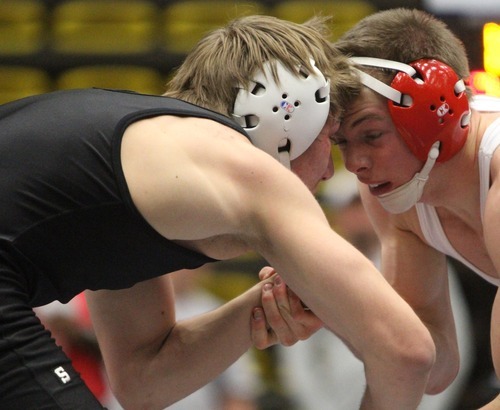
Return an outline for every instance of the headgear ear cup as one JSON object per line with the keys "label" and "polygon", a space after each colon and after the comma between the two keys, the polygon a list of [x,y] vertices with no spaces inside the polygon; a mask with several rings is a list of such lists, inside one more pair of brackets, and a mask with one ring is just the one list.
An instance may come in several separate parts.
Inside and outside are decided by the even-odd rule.
{"label": "headgear ear cup", "polygon": [[398,71],[390,86],[363,71],[358,70],[362,83],[369,88],[387,98],[390,114],[396,127],[409,148],[420,160],[425,161],[431,148],[436,142],[440,143],[438,162],[443,162],[448,160],[456,154],[463,146],[467,137],[470,118],[470,113],[465,84],[456,74],[453,69],[440,61],[429,59],[423,59],[407,64],[390,60],[368,57],[350,57],[354,63],[364,66],[376,67]]}
{"label": "headgear ear cup", "polygon": [[315,140],[321,131],[328,117],[330,106],[330,83],[316,66],[315,62],[311,59],[312,74],[301,70],[299,74],[290,72],[280,61],[275,61],[278,83],[273,78],[270,61],[263,64],[263,70],[254,73],[250,86],[241,86],[236,98],[232,115],[234,120],[240,124],[248,134],[253,144],[282,162],[285,166],[290,167],[290,161],[303,154]]}
{"label": "headgear ear cup", "polygon": [[399,132],[411,150],[420,160],[425,161],[432,146],[436,141],[440,141],[440,152],[437,161],[442,162],[447,161],[457,153],[463,146],[467,137],[469,120],[469,106],[464,83],[450,67],[440,61],[422,59],[409,64],[417,71],[419,78],[415,79],[404,72],[399,72],[391,83],[391,87],[399,91],[405,96],[409,96],[410,104],[407,106],[388,100],[389,110],[394,123]]}

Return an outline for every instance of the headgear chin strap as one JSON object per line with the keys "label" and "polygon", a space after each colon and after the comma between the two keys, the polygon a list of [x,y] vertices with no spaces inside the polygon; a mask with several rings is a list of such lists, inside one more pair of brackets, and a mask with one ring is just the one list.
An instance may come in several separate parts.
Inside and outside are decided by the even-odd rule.
{"label": "headgear chin strap", "polygon": [[392,191],[377,197],[378,200],[385,210],[392,214],[399,214],[407,211],[419,201],[423,193],[424,187],[428,179],[429,174],[433,167],[439,154],[439,142],[435,142],[433,147],[429,152],[427,160],[420,172],[415,174],[411,180]]}
{"label": "headgear chin strap", "polygon": [[358,70],[362,83],[369,88],[387,98],[389,110],[393,121],[398,131],[414,155],[422,161],[426,161],[429,151],[435,142],[440,142],[438,162],[445,162],[455,155],[463,146],[467,138],[470,119],[470,111],[464,81],[457,76],[453,69],[440,61],[429,59],[423,59],[407,64],[389,60],[367,57],[351,57],[352,61],[359,65],[389,69],[398,71],[390,86],[362,71]]}
{"label": "headgear chin strap", "polygon": [[270,61],[265,63],[262,71],[257,72],[252,78],[248,88],[241,86],[236,98],[232,115],[235,120],[244,128],[254,145],[276,158],[286,167],[290,168],[290,161],[296,158],[305,152],[317,137],[326,122],[330,107],[330,86],[329,82],[311,59],[311,64],[314,71],[310,74],[300,67],[299,74],[290,72],[281,62],[276,61],[277,83],[273,78]]}

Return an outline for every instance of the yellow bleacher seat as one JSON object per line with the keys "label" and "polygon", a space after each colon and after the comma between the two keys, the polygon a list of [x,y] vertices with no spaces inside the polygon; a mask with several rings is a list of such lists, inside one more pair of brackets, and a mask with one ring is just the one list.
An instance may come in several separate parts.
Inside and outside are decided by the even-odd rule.
{"label": "yellow bleacher seat", "polygon": [[92,87],[127,90],[147,94],[152,94],[157,95],[163,93],[165,88],[163,78],[159,72],[155,69],[147,67],[118,65],[105,65],[101,66],[84,66],[71,69],[65,71],[60,74],[56,81],[56,89],[63,89],[88,88]]}
{"label": "yellow bleacher seat", "polygon": [[52,91],[52,84],[50,76],[46,72],[41,69],[31,67],[19,66],[0,66],[0,102],[1,104],[28,96],[40,94]]}
{"label": "yellow bleacher seat", "polygon": [[311,0],[307,1],[295,0],[288,0],[277,3],[271,10],[271,14],[282,19],[302,23],[316,15],[328,16],[332,17],[331,24],[332,41],[337,38],[361,19],[377,11],[377,9],[374,4],[367,0]]}
{"label": "yellow bleacher seat", "polygon": [[43,2],[36,0],[0,0],[0,54],[5,55],[24,55],[34,53],[38,51],[43,47],[46,37],[46,8]]}
{"label": "yellow bleacher seat", "polygon": [[55,6],[52,12],[51,27],[51,47],[57,52],[75,54],[104,54],[109,55],[142,53],[152,51],[156,46],[158,23],[158,8],[152,1],[146,0],[66,0]]}
{"label": "yellow bleacher seat", "polygon": [[256,1],[241,1],[219,0],[212,1],[200,0],[186,0],[175,2],[169,5],[165,6],[161,23],[163,28],[163,43],[167,51],[175,53],[185,54],[208,32],[224,25],[229,21],[235,18],[242,16],[256,14],[268,14],[268,9],[263,3]]}

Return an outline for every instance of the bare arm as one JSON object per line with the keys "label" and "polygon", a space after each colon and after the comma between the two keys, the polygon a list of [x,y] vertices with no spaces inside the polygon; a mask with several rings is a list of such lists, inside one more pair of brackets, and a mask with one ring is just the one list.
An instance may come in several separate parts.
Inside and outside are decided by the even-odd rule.
{"label": "bare arm", "polygon": [[[429,334],[410,307],[398,296],[370,262],[355,249],[330,229],[314,199],[303,192],[279,204],[272,200],[272,210],[265,206],[267,223],[257,225],[268,229],[259,236],[270,239],[265,243],[257,242],[255,246],[280,274],[289,286],[324,323],[344,340],[365,364],[367,380],[367,392],[362,408],[413,408],[419,404],[427,383],[428,373],[433,363],[434,347]],[[288,196],[277,187],[272,187],[273,197]],[[287,193],[292,193],[291,188],[287,186]],[[269,221],[280,221],[275,225]]]}
{"label": "bare arm", "polygon": [[117,291],[105,291],[87,292],[87,298],[101,348],[105,356],[106,364],[113,390],[125,408],[164,408],[209,382],[236,360],[251,346],[250,327],[253,306],[260,304],[261,284],[256,285],[244,294],[215,310],[188,320],[175,322],[172,287],[170,279],[168,275],[140,283],[129,289]]}
{"label": "bare arm", "polygon": [[[459,358],[457,338],[450,298],[449,290],[447,261],[444,255],[424,243],[412,230],[418,227],[418,218],[414,209],[403,216],[388,215],[382,208],[376,199],[367,192],[366,186],[361,186],[361,191],[363,202],[373,224],[381,243],[382,259],[382,271],[384,275],[394,288],[410,305],[430,331],[436,346],[437,355],[426,390],[427,394],[437,394],[446,388],[455,378],[459,369]],[[405,228],[400,228],[403,223]]]}
{"label": "bare arm", "polygon": [[[313,334],[324,326],[323,322],[308,308],[304,305],[297,295],[287,286],[280,276],[276,274],[274,269],[270,267],[264,267],[259,273],[259,278],[262,280],[269,278],[273,275],[272,281],[263,286],[262,295],[262,306],[254,308],[254,320],[252,320],[252,339],[255,347],[259,349],[263,349],[278,342],[285,346],[290,346],[301,340],[306,340]],[[255,313],[260,314],[265,320],[255,320]]]}
{"label": "bare arm", "polygon": [[[156,230],[167,238],[188,241],[196,248],[213,257],[227,256],[233,242],[226,242],[224,247],[214,245],[220,237],[233,238],[235,244],[245,244],[257,251],[273,265],[290,287],[327,326],[349,343],[365,364],[368,384],[364,408],[415,408],[422,396],[434,358],[434,346],[429,333],[414,313],[366,258],[331,229],[320,207],[301,181],[272,158],[253,147],[240,135],[207,121],[190,122],[185,119],[158,118],[135,124],[125,137],[122,153],[125,173],[135,204],[146,219]],[[205,316],[203,321],[197,320],[175,325],[168,287],[155,297],[155,287],[147,283],[144,294],[136,294],[143,283],[131,290],[146,306],[140,306],[125,294],[116,297],[105,292],[93,298],[92,309],[99,321],[96,330],[113,377],[130,398],[137,408],[142,394],[144,402],[164,405],[205,382],[239,356],[251,344],[248,322],[252,307],[259,304],[261,290],[258,286],[224,307]],[[133,326],[113,324],[133,309],[137,310]]]}
{"label": "bare arm", "polygon": [[[126,408],[145,407],[163,407],[180,399],[208,382],[231,364],[253,344],[263,349],[282,340],[291,345],[299,338],[306,338],[320,326],[314,317],[310,327],[269,329],[261,305],[264,283],[273,281],[265,280],[223,307],[188,321],[176,322],[171,281],[167,276],[144,282],[126,290],[88,292],[87,297],[97,335],[113,389]],[[168,140],[163,133],[158,134],[158,126],[147,121],[134,128],[132,135],[142,140],[130,153],[124,148],[124,166],[140,168],[126,171],[131,187],[131,194],[154,208],[146,214],[153,220],[152,225],[172,231],[164,235],[186,240],[204,238],[211,232],[215,235],[229,233],[233,230],[232,213],[225,210],[224,192],[233,198],[234,192],[227,185],[226,178],[219,180],[217,174],[211,179],[210,172],[195,166],[183,167],[191,162],[190,154],[210,158],[200,142],[194,141],[194,154],[185,146],[168,145]],[[184,121],[176,119],[172,133],[179,130],[180,138],[185,138]],[[296,314],[302,311],[297,298],[293,298]],[[234,132],[227,137],[222,135],[223,143],[235,138]],[[214,161],[218,174],[227,170]],[[212,146],[217,136],[209,135],[207,143]],[[152,135],[153,141],[141,139],[144,133]],[[206,130],[194,128],[193,132],[202,134]],[[249,145],[243,138],[239,144]],[[216,126],[216,133],[220,132],[222,127]],[[156,214],[157,207],[162,209]]]}

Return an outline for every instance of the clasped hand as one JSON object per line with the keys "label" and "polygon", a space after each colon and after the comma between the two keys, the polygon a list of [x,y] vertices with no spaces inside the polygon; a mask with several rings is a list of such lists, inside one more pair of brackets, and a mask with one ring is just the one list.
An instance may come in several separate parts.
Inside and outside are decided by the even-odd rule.
{"label": "clasped hand", "polygon": [[277,343],[287,346],[293,345],[300,340],[306,340],[319,329],[323,327],[323,322],[310,310],[304,305],[300,299],[284,282],[280,276],[272,267],[264,267],[259,273],[259,279],[262,281],[267,281],[262,287],[262,306],[255,307],[253,311],[251,323],[251,335],[254,346],[259,349],[264,349]]}

